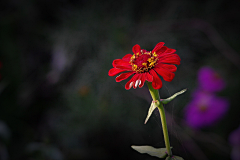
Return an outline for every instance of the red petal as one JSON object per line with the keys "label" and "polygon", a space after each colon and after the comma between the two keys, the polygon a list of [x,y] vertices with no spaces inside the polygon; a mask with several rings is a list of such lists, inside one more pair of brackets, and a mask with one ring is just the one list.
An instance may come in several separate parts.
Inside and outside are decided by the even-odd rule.
{"label": "red petal", "polygon": [[[162,47],[156,51],[155,52],[160,56],[165,52],[166,52],[168,48],[165,46]],[[154,52],[153,51],[153,53],[154,53]]]}
{"label": "red petal", "polygon": [[141,47],[137,44],[134,46],[133,46],[132,50],[134,54],[139,53],[141,49]]}
{"label": "red petal", "polygon": [[169,71],[170,72],[176,72],[177,68],[175,65],[166,64],[162,63],[160,63],[156,65],[155,68],[162,68]]}
{"label": "red petal", "polygon": [[145,77],[147,81],[152,82],[153,80],[153,76],[150,74],[148,73],[150,72],[145,72]]}
{"label": "red petal", "polygon": [[[133,81],[132,83],[132,79],[131,79],[126,83],[125,88],[127,90],[128,90],[132,87]],[[130,86],[130,84],[131,84],[131,85]]]}
{"label": "red petal", "polygon": [[168,53],[166,50],[166,52],[160,55],[159,54],[159,58],[173,57],[177,57],[179,59],[181,58],[175,53]]}
{"label": "red petal", "polygon": [[160,78],[159,78],[157,74],[154,70],[150,70],[150,73],[153,77],[152,85],[154,89],[160,89],[162,86],[162,82]]}
{"label": "red petal", "polygon": [[139,88],[142,88],[145,82],[146,77],[145,74],[141,74],[140,79],[139,77],[140,81],[139,84]]}
{"label": "red petal", "polygon": [[162,68],[154,68],[154,69],[158,74],[162,76],[164,80],[169,82],[172,81],[175,76],[175,74],[166,70]]}
{"label": "red petal", "polygon": [[108,75],[110,76],[114,76],[126,70],[119,69],[113,68],[109,70]]}
{"label": "red petal", "polygon": [[132,66],[130,65],[128,66],[118,66],[115,68],[124,70],[128,71],[132,71]]}
{"label": "red petal", "polygon": [[180,64],[180,60],[181,60],[179,56],[176,54],[169,54],[162,57],[158,57],[160,58],[158,62],[162,63],[166,63],[179,65]]}
{"label": "red petal", "polygon": [[118,76],[117,76],[115,80],[117,81],[115,82],[119,82],[126,79],[131,76],[134,72],[129,72],[127,73],[123,73]]}
{"label": "red petal", "polygon": [[126,83],[125,88],[125,89],[129,90],[132,86],[134,86],[136,81],[139,76],[139,74],[136,74]]}
{"label": "red petal", "polygon": [[141,74],[136,74],[136,75],[134,82],[133,87],[135,90],[141,81],[140,80]]}
{"label": "red petal", "polygon": [[[168,49],[161,54],[159,54],[159,57],[162,57],[174,55],[173,53],[177,52],[176,51],[175,49],[166,48]],[[164,45],[164,47],[165,47],[165,46]]]}
{"label": "red petal", "polygon": [[168,53],[171,54],[176,52],[176,50],[174,49],[168,48],[166,52],[164,53]]}
{"label": "red petal", "polygon": [[125,66],[130,65],[130,63],[125,61],[121,59],[117,59],[115,60],[114,60],[112,64],[114,68],[115,67],[120,66]]}
{"label": "red petal", "polygon": [[152,53],[156,52],[160,49],[162,48],[165,43],[163,42],[159,42],[152,51]]}
{"label": "red petal", "polygon": [[129,62],[131,57],[132,57],[132,54],[128,54],[126,55],[121,59],[128,62]]}

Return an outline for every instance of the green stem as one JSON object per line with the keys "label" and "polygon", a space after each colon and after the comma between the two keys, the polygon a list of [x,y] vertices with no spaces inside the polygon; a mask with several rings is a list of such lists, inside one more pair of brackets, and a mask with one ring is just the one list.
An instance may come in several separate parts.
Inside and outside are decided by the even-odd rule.
{"label": "green stem", "polygon": [[163,131],[165,143],[167,149],[168,155],[172,156],[171,148],[170,147],[170,143],[169,139],[167,126],[165,112],[163,106],[163,105],[161,102],[159,106],[158,107],[158,111],[159,109],[162,125]]}
{"label": "green stem", "polygon": [[147,82],[147,83],[149,90],[150,93],[154,102],[155,101],[157,100],[160,103],[156,103],[160,114],[162,126],[164,137],[165,143],[167,150],[168,155],[171,156],[172,156],[171,148],[170,147],[170,143],[169,139],[167,126],[165,113],[163,105],[160,100],[159,92],[153,88],[151,83]]}

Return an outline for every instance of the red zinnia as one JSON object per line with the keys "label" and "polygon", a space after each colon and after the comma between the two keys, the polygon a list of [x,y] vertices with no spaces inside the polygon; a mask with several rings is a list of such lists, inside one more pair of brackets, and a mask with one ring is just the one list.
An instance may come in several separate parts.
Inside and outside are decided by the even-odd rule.
{"label": "red zinnia", "polygon": [[143,49],[137,44],[133,46],[132,50],[134,54],[133,55],[129,54],[125,55],[122,59],[118,59],[114,60],[112,64],[114,68],[110,69],[108,73],[109,76],[114,76],[122,72],[127,71],[126,73],[123,73],[116,77],[116,83],[126,79],[132,75],[134,76],[126,83],[125,87],[128,91],[132,86],[135,90],[136,86],[143,87],[145,80],[152,82],[153,89],[160,89],[162,86],[162,82],[158,75],[158,74],[162,76],[164,80],[170,82],[175,76],[174,72],[178,69],[174,64],[179,65],[180,63],[180,57],[175,53],[176,49],[171,49],[165,46],[163,46],[165,42],[159,42],[152,51],[147,51]]}

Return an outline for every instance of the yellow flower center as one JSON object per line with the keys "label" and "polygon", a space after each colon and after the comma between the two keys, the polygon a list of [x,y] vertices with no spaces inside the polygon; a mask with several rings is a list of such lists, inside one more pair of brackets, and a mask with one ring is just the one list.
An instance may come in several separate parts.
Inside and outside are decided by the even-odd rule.
{"label": "yellow flower center", "polygon": [[157,63],[158,59],[158,55],[154,52],[153,54],[150,50],[150,52],[144,52],[144,54],[142,49],[141,52],[139,52],[135,54],[133,54],[133,56],[131,58],[129,63],[132,65],[132,70],[136,71],[137,73],[141,73],[149,71],[149,69],[153,68]]}

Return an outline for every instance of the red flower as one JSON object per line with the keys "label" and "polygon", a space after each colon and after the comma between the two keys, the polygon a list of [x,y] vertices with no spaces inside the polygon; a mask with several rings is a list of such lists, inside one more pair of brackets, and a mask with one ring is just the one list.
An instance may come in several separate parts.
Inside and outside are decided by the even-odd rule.
{"label": "red flower", "polygon": [[134,76],[126,83],[125,87],[128,91],[132,86],[134,89],[138,86],[141,88],[146,80],[152,83],[153,89],[160,89],[162,86],[162,82],[158,75],[158,74],[162,76],[164,80],[170,82],[175,76],[174,72],[178,69],[174,64],[179,65],[180,63],[180,57],[175,53],[176,49],[171,49],[165,46],[163,46],[165,42],[159,42],[152,51],[147,51],[143,49],[137,44],[133,46],[132,50],[134,54],[133,55],[129,54],[125,55],[122,59],[118,59],[114,60],[112,64],[114,68],[110,69],[108,73],[109,76],[114,76],[122,72],[125,72],[116,77],[116,83],[126,79],[132,75]]}

